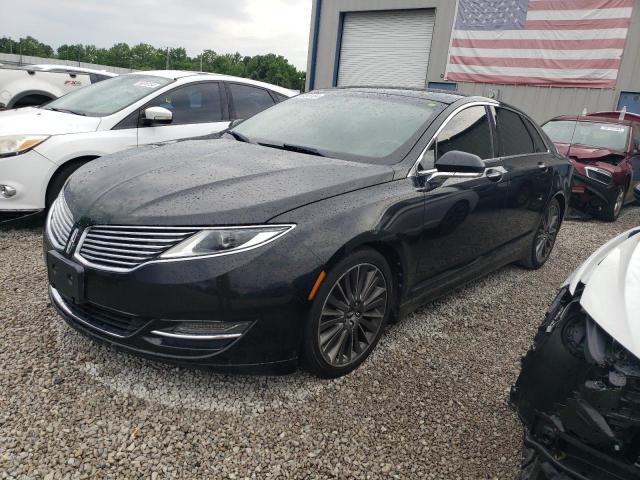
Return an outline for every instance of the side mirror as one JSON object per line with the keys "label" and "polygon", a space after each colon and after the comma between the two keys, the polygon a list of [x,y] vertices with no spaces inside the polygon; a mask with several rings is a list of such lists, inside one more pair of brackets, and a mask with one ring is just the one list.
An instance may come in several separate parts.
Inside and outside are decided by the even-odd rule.
{"label": "side mirror", "polygon": [[173,118],[172,112],[166,108],[157,106],[155,107],[150,107],[144,110],[143,117],[147,124],[168,124],[172,122]]}
{"label": "side mirror", "polygon": [[229,128],[233,128],[237,126],[243,122],[244,122],[245,119],[236,119],[230,122]]}
{"label": "side mirror", "polygon": [[485,168],[485,164],[479,156],[466,152],[453,150],[443,154],[435,163],[436,169],[440,172],[463,173],[475,173],[480,174],[484,172]]}

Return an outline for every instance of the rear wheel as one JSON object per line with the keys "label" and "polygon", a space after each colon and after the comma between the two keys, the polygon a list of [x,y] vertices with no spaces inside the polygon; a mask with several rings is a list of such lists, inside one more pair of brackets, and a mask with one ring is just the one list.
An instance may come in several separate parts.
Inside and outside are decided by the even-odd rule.
{"label": "rear wheel", "polygon": [[612,222],[616,220],[619,216],[623,208],[627,190],[625,187],[619,187],[617,192],[616,197],[613,203],[608,203],[605,207],[602,213],[602,217],[605,221]]}
{"label": "rear wheel", "polygon": [[374,250],[367,249],[355,252],[342,260],[333,268],[318,291],[312,307],[305,335],[303,353],[306,366],[312,373],[325,378],[332,378],[344,375],[354,370],[366,359],[376,346],[388,320],[393,294],[392,277],[390,269],[384,257]]}
{"label": "rear wheel", "polygon": [[525,257],[520,263],[523,267],[531,269],[539,269],[544,265],[550,256],[554,246],[562,221],[562,211],[558,201],[555,197],[548,205],[540,220],[539,225],[530,248]]}

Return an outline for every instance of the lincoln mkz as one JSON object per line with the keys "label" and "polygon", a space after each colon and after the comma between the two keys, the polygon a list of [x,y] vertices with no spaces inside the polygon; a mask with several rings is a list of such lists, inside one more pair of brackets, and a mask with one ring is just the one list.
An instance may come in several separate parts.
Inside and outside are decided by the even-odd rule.
{"label": "lincoln mkz", "polygon": [[549,258],[567,206],[572,170],[569,162],[530,118],[513,107],[485,98],[434,91],[368,88],[350,88],[316,91],[287,100],[233,127],[218,139],[196,139],[163,146],[149,146],[112,155],[87,164],[71,176],[50,210],[44,239],[52,302],[62,317],[83,334],[129,352],[166,361],[234,371],[287,372],[301,364],[317,376],[336,377],[352,371],[371,354],[388,323],[432,299],[514,261],[528,268],[540,268]]}

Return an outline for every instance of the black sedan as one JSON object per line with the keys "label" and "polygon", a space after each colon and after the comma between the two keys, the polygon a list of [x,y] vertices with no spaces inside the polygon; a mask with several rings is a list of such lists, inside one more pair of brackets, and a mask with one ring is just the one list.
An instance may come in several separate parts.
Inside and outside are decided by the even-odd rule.
{"label": "black sedan", "polygon": [[129,352],[167,361],[235,371],[287,372],[301,363],[318,376],[335,377],[352,371],[372,352],[388,322],[431,299],[513,261],[529,268],[540,268],[549,257],[567,205],[572,167],[534,122],[517,109],[485,98],[421,90],[351,88],[316,91],[288,100],[240,124],[218,139],[192,141],[128,151],[92,162],[73,175],[50,210],[44,239],[52,302],[62,317],[80,332]]}

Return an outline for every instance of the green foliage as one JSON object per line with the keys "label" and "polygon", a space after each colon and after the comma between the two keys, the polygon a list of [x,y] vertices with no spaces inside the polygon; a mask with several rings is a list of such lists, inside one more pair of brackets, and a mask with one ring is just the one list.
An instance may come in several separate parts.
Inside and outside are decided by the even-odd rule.
{"label": "green foliage", "polygon": [[305,73],[298,70],[282,56],[272,54],[251,56],[243,56],[239,53],[219,54],[213,50],[204,50],[201,55],[190,58],[184,48],[158,48],[148,44],[141,43],[131,47],[125,43],[118,43],[109,48],[98,48],[93,45],[61,45],[56,50],[32,37],[28,36],[17,41],[6,37],[0,37],[0,52],[61,59],[141,70],[164,69],[188,70],[212,72],[249,78],[299,90],[304,90]]}

